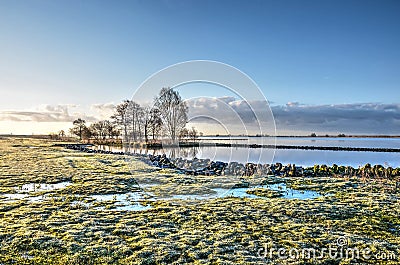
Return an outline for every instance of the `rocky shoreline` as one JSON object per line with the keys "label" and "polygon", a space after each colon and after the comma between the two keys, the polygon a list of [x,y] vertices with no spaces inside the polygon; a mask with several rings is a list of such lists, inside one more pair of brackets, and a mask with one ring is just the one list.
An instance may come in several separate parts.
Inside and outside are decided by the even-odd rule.
{"label": "rocky shoreline", "polygon": [[236,162],[227,163],[220,161],[212,161],[209,159],[199,159],[195,158],[191,160],[180,158],[168,158],[165,154],[154,156],[150,154],[149,155],[132,153],[117,152],[102,150],[95,150],[89,147],[94,145],[80,144],[59,144],[55,145],[58,146],[73,150],[89,153],[94,153],[120,155],[130,155],[138,157],[144,162],[155,167],[175,169],[180,172],[189,175],[204,175],[208,176],[215,175],[219,176],[222,175],[248,176],[257,175],[294,176],[299,176],[305,173],[303,167],[290,164],[285,166],[280,163],[270,164],[262,164],[248,163],[244,164]]}
{"label": "rocky shoreline", "polygon": [[80,144],[56,144],[55,146],[63,147],[69,149],[89,153],[94,153],[120,155],[128,155],[137,157],[147,164],[160,168],[165,168],[174,169],[181,173],[189,175],[203,175],[210,176],[231,175],[236,176],[271,175],[285,177],[298,177],[337,176],[348,177],[352,176],[366,178],[392,178],[400,175],[400,168],[383,167],[382,165],[373,165],[367,164],[362,167],[356,168],[349,166],[340,166],[333,164],[332,166],[322,165],[316,165],[312,167],[303,168],[294,164],[282,165],[282,163],[268,164],[264,164],[248,163],[244,164],[236,162],[231,162],[227,163],[219,161],[212,161],[209,159],[199,159],[195,158],[191,160],[180,158],[168,158],[165,154],[157,156],[142,154],[96,150],[89,147],[94,145]]}

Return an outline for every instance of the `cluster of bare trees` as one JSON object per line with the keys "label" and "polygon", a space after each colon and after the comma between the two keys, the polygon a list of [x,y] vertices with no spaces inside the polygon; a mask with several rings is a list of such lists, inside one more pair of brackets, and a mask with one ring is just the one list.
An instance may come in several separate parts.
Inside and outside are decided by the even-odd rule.
{"label": "cluster of bare trees", "polygon": [[78,119],[73,122],[74,127],[70,129],[71,133],[77,136],[81,139],[89,139],[104,140],[108,138],[113,139],[122,136],[122,140],[126,143],[137,142],[145,142],[156,141],[161,138],[166,139],[170,139],[174,143],[181,138],[191,138],[195,139],[199,133],[193,128],[188,131],[185,127],[188,121],[187,114],[188,108],[180,96],[178,92],[170,88],[162,88],[158,96],[155,98],[153,106],[142,106],[137,102],[130,100],[125,100],[115,107],[115,111],[110,120],[101,121],[93,123],[89,126],[86,126],[86,122],[82,119]]}
{"label": "cluster of bare trees", "polygon": [[111,121],[107,120],[100,121],[92,123],[90,126],[86,126],[86,121],[79,118],[73,122],[74,127],[70,129],[70,133],[79,137],[80,140],[85,139],[93,139],[97,140],[114,139],[118,138],[120,134],[120,130],[117,128],[116,124]]}
{"label": "cluster of bare trees", "polygon": [[160,136],[162,128],[163,123],[158,109],[153,107],[143,107],[139,104],[133,101],[125,100],[125,101],[116,106],[115,114],[111,117],[122,133],[124,142],[133,142],[144,141],[147,143],[149,139],[156,140]]}
{"label": "cluster of bare trees", "polygon": [[196,140],[199,136],[203,136],[203,134],[202,132],[198,132],[193,126],[191,129],[184,128],[180,133],[179,138],[181,139],[185,139],[190,140],[194,142],[196,141]]}

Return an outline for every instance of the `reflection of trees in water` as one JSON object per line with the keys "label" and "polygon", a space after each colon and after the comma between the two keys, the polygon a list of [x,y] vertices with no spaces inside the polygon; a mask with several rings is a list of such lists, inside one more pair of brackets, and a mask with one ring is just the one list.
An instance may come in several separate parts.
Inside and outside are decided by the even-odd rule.
{"label": "reflection of trees in water", "polygon": [[142,148],[138,148],[127,146],[123,148],[114,148],[112,149],[111,147],[102,146],[99,149],[107,150],[105,149],[108,148],[108,151],[122,151],[126,153],[131,153],[145,155],[152,155],[154,156],[159,155],[166,154],[166,156],[172,158],[176,158],[180,157],[183,158],[192,159],[197,156],[200,152],[201,150],[199,146],[195,147],[175,148],[153,149]]}
{"label": "reflection of trees in water", "polygon": [[200,151],[200,147],[186,147],[184,148],[173,148],[153,149],[148,149],[146,154],[158,155],[162,155],[165,154],[166,156],[170,158],[175,159],[179,157],[181,158],[192,159],[197,156]]}
{"label": "reflection of trees in water", "polygon": [[131,153],[145,155],[150,155],[148,154],[156,155],[157,153],[155,152],[158,152],[154,149],[141,148],[133,147],[132,147],[127,146],[123,148],[123,152],[127,153]]}
{"label": "reflection of trees in water", "polygon": [[193,146],[195,147],[184,148],[180,148],[179,152],[179,156],[182,157],[188,158],[192,159],[197,156],[197,155],[200,151],[200,147],[197,147]]}

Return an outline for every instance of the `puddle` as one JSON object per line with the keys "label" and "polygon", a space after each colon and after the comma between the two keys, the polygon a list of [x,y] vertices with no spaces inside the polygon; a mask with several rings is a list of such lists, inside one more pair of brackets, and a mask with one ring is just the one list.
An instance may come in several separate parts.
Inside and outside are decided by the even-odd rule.
{"label": "puddle", "polygon": [[46,196],[40,195],[42,196],[27,197],[26,199],[30,201],[31,202],[41,202],[47,198]]}
{"label": "puddle", "polygon": [[254,188],[264,188],[283,192],[283,196],[280,198],[291,199],[301,199],[301,200],[318,198],[322,195],[314,191],[306,190],[294,190],[286,187],[286,184],[282,183],[278,183],[280,184],[275,184],[259,186],[249,187],[251,188],[237,188],[231,189],[217,188],[211,189],[216,192],[212,194],[202,195],[191,194],[185,195],[175,195],[168,199],[196,200],[202,200],[218,198],[234,197],[241,198],[254,198],[269,199],[262,196],[258,196],[253,194],[249,194],[245,192]]}
{"label": "puddle", "polygon": [[141,200],[147,200],[151,198],[151,194],[150,196],[142,192],[129,192],[131,193],[119,194],[110,194],[98,195],[94,195],[88,196],[98,201],[115,201],[124,204],[128,204]]}
{"label": "puddle", "polygon": [[154,182],[148,183],[142,183],[140,182],[138,183],[140,188],[145,189],[159,185],[163,184],[161,183],[152,183]]}
{"label": "puddle", "polygon": [[47,196],[43,195],[37,196],[33,196],[31,197],[27,194],[15,193],[17,194],[1,194],[0,197],[0,201],[11,202],[21,200],[27,200],[34,203],[35,202],[41,202],[48,198]]}
{"label": "puddle", "polygon": [[[144,206],[139,201],[143,200],[147,200],[151,199],[151,195],[149,193],[137,192],[130,192],[132,193],[118,194],[93,195],[89,196],[99,202],[111,201],[115,201],[115,208],[109,210],[120,211],[118,210],[125,211],[139,211],[146,210],[152,208],[150,205]],[[97,207],[96,209],[104,210],[104,207]]]}
{"label": "puddle", "polygon": [[26,198],[29,195],[25,194],[1,194],[0,196],[5,198],[4,200],[3,198],[0,200],[10,201],[14,201]]}
{"label": "puddle", "polygon": [[40,183],[30,183],[17,187],[13,187],[16,192],[15,194],[0,194],[0,201],[4,201],[9,202],[25,199],[29,200],[31,202],[40,202],[44,200],[49,197],[46,195],[34,196],[30,196],[30,194],[28,193],[47,191],[52,191],[65,188],[66,187],[73,184],[69,181],[65,181],[67,182],[61,182],[52,184]]}
{"label": "puddle", "polygon": [[135,204],[122,206],[118,206],[117,208],[110,210],[125,211],[141,211],[145,210],[150,209],[153,207],[149,205],[145,206],[139,203],[137,203]]}
{"label": "puddle", "polygon": [[[254,199],[259,198],[264,199],[268,199],[268,198],[247,193],[246,191],[256,188],[263,188],[282,192],[284,195],[280,198],[291,199],[299,199],[304,200],[317,198],[323,196],[317,192],[308,190],[295,190],[286,187],[286,184],[283,183],[260,185],[252,187],[247,187],[230,189],[224,188],[216,188],[210,189],[215,192],[211,194],[184,194],[174,195],[170,197],[154,197],[154,194],[145,191],[139,192],[132,192],[121,194],[105,194],[89,195],[95,202],[113,202],[114,208],[109,210],[124,211],[140,211],[152,208],[150,205],[142,205],[140,201],[149,200],[169,200],[173,199],[184,200],[203,200],[229,197],[246,198]],[[73,183],[69,182],[59,182],[61,183],[49,184],[40,184],[30,183],[15,189],[19,193],[13,194],[0,194],[0,201],[13,201],[25,199],[31,202],[41,202],[48,198],[48,195],[34,196],[30,197],[29,192],[50,191],[64,188]],[[81,206],[88,208],[94,204],[80,201],[73,201],[70,206]],[[157,185],[157,184],[152,183],[141,184],[141,188],[145,188]],[[102,205],[94,208],[99,210],[106,209]]]}
{"label": "puddle", "polygon": [[323,196],[319,193],[314,191],[308,190],[297,190],[291,189],[286,187],[286,184],[282,183],[277,183],[279,184],[274,184],[262,186],[260,187],[267,188],[268,188],[272,190],[284,192],[284,196],[281,198],[292,199],[299,199],[303,200],[308,199],[314,199]]}
{"label": "puddle", "polygon": [[73,184],[69,181],[65,181],[67,182],[61,182],[52,184],[40,183],[31,183],[25,184],[19,187],[15,187],[14,189],[19,193],[39,192],[44,191],[51,191],[59,189],[62,189]]}
{"label": "puddle", "polygon": [[396,233],[400,233],[400,225],[397,225],[397,226],[390,228],[389,229],[390,232]]}

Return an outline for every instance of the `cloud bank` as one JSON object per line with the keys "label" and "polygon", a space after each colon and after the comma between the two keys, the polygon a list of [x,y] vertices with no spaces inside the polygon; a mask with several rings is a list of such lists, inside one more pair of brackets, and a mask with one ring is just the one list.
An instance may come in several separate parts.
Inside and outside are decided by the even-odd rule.
{"label": "cloud bank", "polygon": [[86,111],[82,111],[77,110],[78,106],[71,104],[47,105],[41,105],[32,110],[0,110],[0,121],[28,122],[71,122],[78,118],[82,118],[88,122],[92,122],[104,119],[108,119],[111,115],[114,107],[114,103],[108,103],[104,104],[93,104],[90,109],[92,109],[88,115]]}
{"label": "cloud bank", "polygon": [[300,130],[304,131],[329,132],[379,134],[400,134],[400,104],[363,103],[327,105],[304,105],[297,103],[289,103],[284,106],[273,106],[272,109],[276,120],[277,126],[286,130]]}
{"label": "cloud bank", "polygon": [[[275,105],[271,107],[275,120],[278,134],[283,133],[297,132],[308,133],[312,132],[321,133],[386,134],[400,134],[400,104],[364,103],[321,105],[307,105],[296,102],[290,102],[285,105]],[[222,120],[228,124],[233,123],[237,123],[237,119],[230,113],[226,111],[226,107],[222,108],[218,102],[222,102],[232,108],[245,123],[251,123],[255,122],[255,117],[247,103],[232,97],[226,97],[222,98],[200,98],[193,102],[189,102],[189,109],[198,116],[205,110],[214,113],[219,117],[226,117]],[[264,101],[250,102],[254,109],[258,112],[266,111],[266,106]],[[196,122],[207,122],[207,119],[200,120]]]}
{"label": "cloud bank", "polygon": [[[307,105],[296,102],[290,102],[285,105],[272,105],[271,109],[276,122],[277,134],[308,134],[312,132],[321,133],[369,134],[400,134],[400,104],[364,103],[324,105]],[[206,124],[210,123],[210,119],[203,116],[211,116],[229,128],[236,128],[236,131],[229,130],[233,133],[244,133],[242,124],[250,125],[255,125],[258,121],[248,103],[233,97],[222,97],[218,98],[202,97],[187,101],[190,117],[197,117],[194,122],[198,125],[207,128]],[[103,104],[93,104],[88,112],[80,111],[76,105],[42,105],[33,110],[8,110],[0,111],[0,121],[28,122],[70,122],[79,117],[89,122],[107,119],[112,115],[115,106],[112,102]],[[250,102],[253,109],[258,113],[267,111],[266,102],[261,100]],[[201,131],[208,131],[202,128],[197,128]]]}

